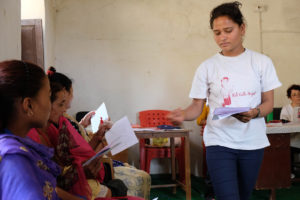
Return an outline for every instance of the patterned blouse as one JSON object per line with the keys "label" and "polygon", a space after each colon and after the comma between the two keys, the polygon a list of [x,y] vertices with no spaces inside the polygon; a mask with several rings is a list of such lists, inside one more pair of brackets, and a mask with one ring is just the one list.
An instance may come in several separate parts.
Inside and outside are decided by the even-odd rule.
{"label": "patterned blouse", "polygon": [[36,199],[47,200],[54,200],[59,199],[55,191],[56,183],[56,178],[60,173],[60,167],[54,162],[51,159],[53,155],[53,149],[44,146],[35,142],[28,138],[19,137],[11,133],[9,130],[6,129],[0,133],[0,200],[13,200],[17,199],[28,200]]}

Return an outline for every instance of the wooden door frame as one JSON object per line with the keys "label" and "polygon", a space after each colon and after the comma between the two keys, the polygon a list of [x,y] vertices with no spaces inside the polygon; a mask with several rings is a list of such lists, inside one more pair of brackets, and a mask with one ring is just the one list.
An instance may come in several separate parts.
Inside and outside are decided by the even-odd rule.
{"label": "wooden door frame", "polygon": [[[43,68],[44,68],[44,53],[43,38],[43,34],[42,19],[24,19],[26,20],[21,20],[21,23],[22,27],[31,26],[34,28],[33,35],[34,33],[33,38],[35,38],[35,48],[36,58],[36,62],[34,62],[36,64]],[[22,58],[23,60],[23,55]],[[30,61],[32,62],[34,61]]]}

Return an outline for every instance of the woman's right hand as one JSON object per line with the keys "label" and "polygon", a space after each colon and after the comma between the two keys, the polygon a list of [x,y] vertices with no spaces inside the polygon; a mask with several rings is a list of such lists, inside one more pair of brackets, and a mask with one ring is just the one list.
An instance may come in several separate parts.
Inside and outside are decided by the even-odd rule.
{"label": "woman's right hand", "polygon": [[172,111],[166,116],[169,121],[171,121],[172,124],[177,125],[175,126],[181,125],[181,124],[184,120],[184,111],[180,108],[177,109]]}
{"label": "woman's right hand", "polygon": [[95,111],[91,111],[85,115],[81,120],[79,123],[80,124],[85,128],[91,124],[91,118],[94,114],[95,116]]}

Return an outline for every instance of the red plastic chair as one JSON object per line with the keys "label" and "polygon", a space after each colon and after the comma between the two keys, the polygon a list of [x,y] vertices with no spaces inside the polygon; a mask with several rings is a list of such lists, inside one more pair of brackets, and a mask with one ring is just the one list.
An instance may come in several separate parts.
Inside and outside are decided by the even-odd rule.
{"label": "red plastic chair", "polygon": [[[171,158],[171,148],[169,147],[158,147],[152,146],[146,143],[146,139],[140,139],[140,168],[148,173],[150,172],[150,168],[151,160],[154,158]],[[139,112],[139,118],[141,127],[156,127],[159,125],[172,125],[170,121],[169,121],[164,117],[170,112],[166,110],[147,110]],[[184,138],[181,138],[181,144],[179,147],[175,147],[175,158],[178,162],[179,170],[179,179],[181,182],[185,182],[185,173],[184,144]]]}

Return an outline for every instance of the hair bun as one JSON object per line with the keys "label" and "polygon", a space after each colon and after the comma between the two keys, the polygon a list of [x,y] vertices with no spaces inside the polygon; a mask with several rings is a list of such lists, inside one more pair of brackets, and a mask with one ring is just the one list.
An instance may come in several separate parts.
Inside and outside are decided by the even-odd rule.
{"label": "hair bun", "polygon": [[49,76],[53,75],[56,71],[56,69],[52,66],[50,66],[47,71],[47,75]]}

